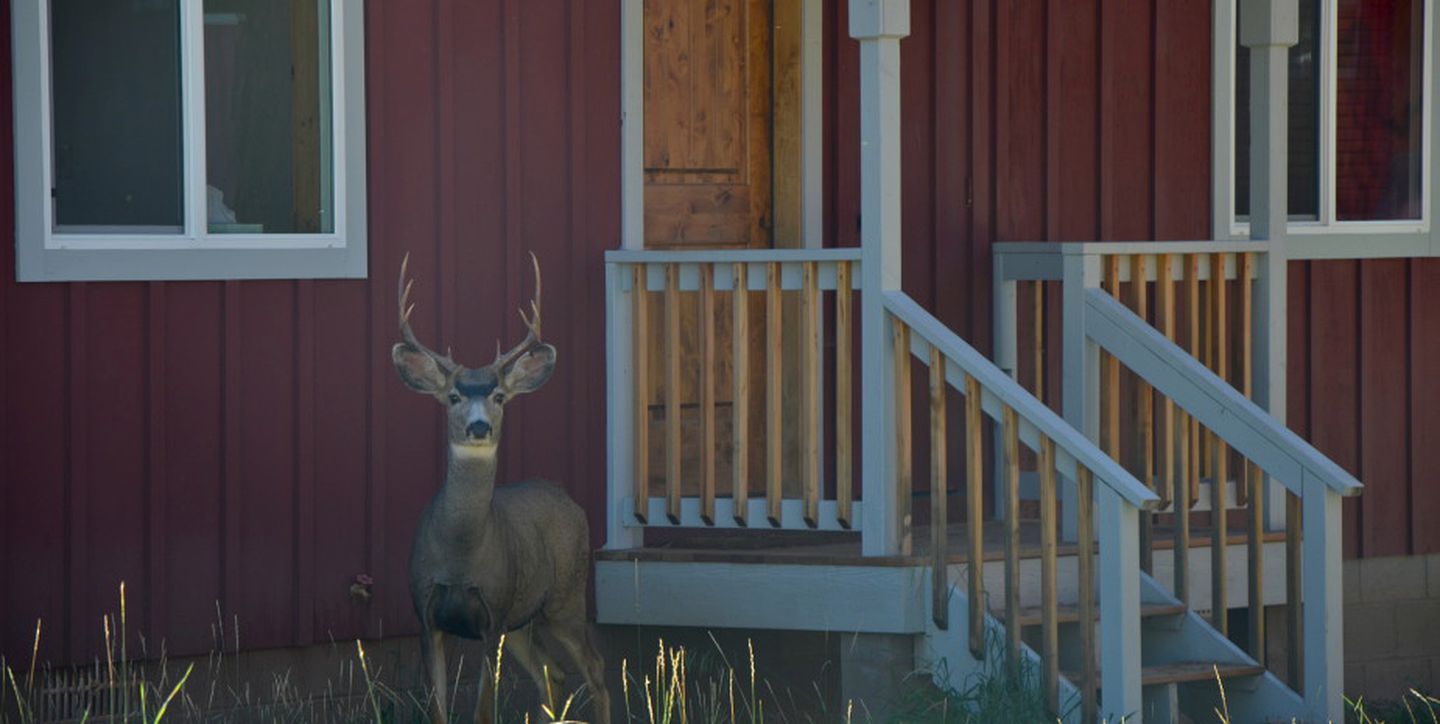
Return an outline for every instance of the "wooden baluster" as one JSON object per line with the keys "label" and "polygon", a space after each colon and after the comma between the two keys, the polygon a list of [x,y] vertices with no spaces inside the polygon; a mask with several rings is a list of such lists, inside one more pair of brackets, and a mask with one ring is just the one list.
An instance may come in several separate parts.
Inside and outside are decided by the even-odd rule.
{"label": "wooden baluster", "polygon": [[945,360],[938,348],[931,346],[929,360],[929,386],[931,494],[932,616],[938,628],[948,629],[949,584],[948,579],[948,526],[946,423],[946,401]]}
{"label": "wooden baluster", "polygon": [[635,470],[634,491],[634,517],[642,524],[647,523],[649,500],[649,370],[650,345],[649,341],[648,296],[645,265],[634,265],[632,269],[632,330],[633,402],[635,427],[634,434],[634,466]]}
{"label": "wooden baluster", "polygon": [[820,448],[820,419],[819,318],[820,298],[818,288],[818,271],[816,262],[806,262],[802,267],[801,325],[800,339],[802,408],[800,437],[802,459],[800,464],[804,499],[804,520],[811,529],[819,526],[820,481],[819,474]]}
{"label": "wooden baluster", "polygon": [[[1201,263],[1209,268],[1210,278],[1202,289],[1203,307],[1201,313],[1201,361],[1210,371],[1215,371],[1215,296],[1218,279],[1223,278],[1223,274],[1215,274],[1215,261],[1218,256],[1207,254]],[[1212,431],[1207,428],[1202,433],[1201,441],[1202,451],[1200,459],[1200,476],[1214,479],[1213,461],[1215,437]]]}
{"label": "wooden baluster", "polygon": [[[1227,497],[1226,493],[1229,482],[1228,447],[1217,435],[1211,435],[1212,472],[1211,487],[1212,551],[1211,563],[1212,581],[1212,615],[1214,627],[1223,634],[1228,634],[1228,594],[1226,561],[1228,545]],[[1213,302],[1212,312],[1211,343],[1215,372],[1223,380],[1228,378],[1228,321],[1225,254],[1212,254],[1211,259],[1211,298]]]}
{"label": "wooden baluster", "polygon": [[852,522],[853,478],[852,391],[852,315],[851,262],[841,261],[837,265],[835,340],[835,431],[837,520],[843,528],[850,529]]}
{"label": "wooden baluster", "polygon": [[[1236,504],[1248,506],[1248,560],[1249,654],[1258,661],[1265,661],[1265,618],[1263,589],[1264,525],[1264,506],[1263,475],[1257,465],[1242,458],[1243,481],[1237,484],[1237,494],[1242,485],[1247,491],[1247,499]],[[1253,397],[1253,292],[1254,254],[1245,252],[1239,256],[1240,316],[1241,369],[1243,393],[1248,398]]]}
{"label": "wooden baluster", "polygon": [[[1186,281],[1188,328],[1188,350],[1197,360],[1201,360],[1201,297],[1199,289],[1200,255],[1192,254],[1186,256]],[[1198,500],[1199,488],[1202,430],[1198,420],[1187,415],[1189,447],[1190,452],[1186,474],[1187,495],[1185,505],[1187,509],[1194,506]]]}
{"label": "wooden baluster", "polygon": [[911,433],[911,367],[910,330],[902,320],[892,317],[894,366],[895,370],[894,389],[896,444],[896,478],[894,508],[898,521],[899,552],[903,555],[908,555],[912,547],[911,501],[913,485],[913,475]]}
{"label": "wooden baluster", "polygon": [[[1118,359],[1102,350],[1101,355],[1103,376],[1102,381],[1102,390],[1103,448],[1112,459],[1119,461],[1120,453],[1119,417],[1120,375]],[[1104,289],[1118,301],[1120,297],[1120,259],[1118,255],[1109,255],[1104,257]]]}
{"label": "wooden baluster", "polygon": [[[1155,490],[1154,461],[1154,399],[1151,386],[1136,374],[1135,414],[1136,423],[1134,449],[1134,468],[1141,482],[1151,490]],[[1131,256],[1132,302],[1133,310],[1143,320],[1151,322],[1148,293],[1147,255],[1136,254]],[[1153,529],[1154,515],[1143,511],[1139,514],[1140,544],[1140,564],[1143,571],[1150,574],[1153,570]]]}
{"label": "wooden baluster", "polygon": [[1020,674],[1021,637],[1019,588],[1020,568],[1020,517],[1019,513],[1020,461],[1018,434],[1018,416],[1015,410],[1006,405],[1002,414],[1004,461],[1004,537],[1004,585],[1007,665],[1014,680],[1018,682]]}
{"label": "wooden baluster", "polygon": [[1054,441],[1042,435],[1039,447],[1040,488],[1039,493],[1041,537],[1042,639],[1043,692],[1050,711],[1059,711],[1059,659],[1057,581],[1057,495]]}
{"label": "wooden baluster", "polygon": [[1044,382],[1046,370],[1043,351],[1045,315],[1045,283],[1042,279],[1032,282],[1034,297],[1034,322],[1032,335],[1033,341],[1033,366],[1034,372],[1033,393],[1036,398],[1043,403],[1045,386]]}
{"label": "wooden baluster", "polygon": [[733,517],[738,526],[748,526],[749,422],[750,378],[749,373],[749,311],[748,268],[746,264],[736,263],[732,268],[734,278],[732,312],[732,362],[734,384],[732,410],[733,471],[732,486]]}
{"label": "wooden baluster", "polygon": [[989,608],[989,600],[983,584],[984,551],[983,544],[983,436],[982,391],[979,381],[970,375],[965,376],[966,401],[966,450],[967,490],[966,494],[969,586],[969,644],[972,655],[978,659],[985,659],[984,617]]}
{"label": "wooden baluster", "polygon": [[1303,518],[1301,497],[1287,490],[1285,495],[1286,505],[1286,532],[1285,537],[1287,645],[1288,683],[1298,690],[1302,685],[1303,628],[1302,591],[1302,534]]}
{"label": "wooden baluster", "polygon": [[[1177,441],[1175,437],[1176,426],[1174,401],[1167,397],[1162,399],[1161,428],[1162,474],[1160,481],[1161,508],[1169,505],[1175,490]],[[1175,307],[1172,257],[1166,253],[1157,257],[1157,314],[1160,320],[1160,330],[1170,342],[1175,341]]]}
{"label": "wooden baluster", "polygon": [[1096,638],[1096,625],[1097,617],[1095,591],[1093,478],[1090,470],[1077,464],[1077,533],[1078,595],[1082,666],[1080,685],[1082,700],[1082,722],[1097,722],[1098,700],[1098,688]]}
{"label": "wooden baluster", "polygon": [[767,518],[773,527],[782,526],[783,481],[782,406],[783,349],[782,344],[783,315],[781,303],[781,266],[771,261],[767,266],[766,313],[766,499]]}
{"label": "wooden baluster", "polygon": [[701,264],[700,273],[701,389],[701,519],[707,525],[714,525],[715,519],[716,476],[715,393],[716,359],[714,270],[711,264]]}
{"label": "wooden baluster", "polygon": [[666,286],[664,294],[665,311],[666,389],[665,407],[666,415],[666,509],[668,519],[675,524],[680,523],[681,507],[681,421],[680,417],[681,369],[680,360],[679,265],[674,263],[666,265]]}

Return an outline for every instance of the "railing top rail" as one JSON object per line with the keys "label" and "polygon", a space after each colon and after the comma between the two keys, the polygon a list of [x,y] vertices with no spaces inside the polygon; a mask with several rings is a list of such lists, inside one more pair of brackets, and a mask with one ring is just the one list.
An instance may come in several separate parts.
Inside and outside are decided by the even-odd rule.
{"label": "railing top rail", "polygon": [[857,247],[805,249],[732,249],[710,250],[609,250],[605,252],[605,263],[640,264],[689,263],[782,263],[860,261],[862,251]]}
{"label": "railing top rail", "polygon": [[1296,494],[1301,494],[1304,478],[1315,478],[1345,497],[1361,494],[1362,483],[1244,395],[1104,291],[1092,288],[1087,294],[1086,334],[1108,351],[1216,433],[1241,454],[1250,459]]}
{"label": "railing top rail", "polygon": [[911,329],[914,334],[939,350],[947,360],[978,381],[986,393],[1017,412],[1023,423],[1031,425],[1041,434],[1054,441],[1060,452],[1085,468],[1130,504],[1142,509],[1157,509],[1160,503],[1158,496],[1064,420],[903,292],[892,291],[884,293],[884,302],[887,309]]}
{"label": "railing top rail", "polygon": [[1056,242],[1029,241],[999,242],[992,245],[992,252],[996,255],[1034,254],[1084,255],[1176,254],[1199,253],[1266,253],[1269,249],[1268,243],[1263,241],[1192,240],[1176,241],[1078,241]]}

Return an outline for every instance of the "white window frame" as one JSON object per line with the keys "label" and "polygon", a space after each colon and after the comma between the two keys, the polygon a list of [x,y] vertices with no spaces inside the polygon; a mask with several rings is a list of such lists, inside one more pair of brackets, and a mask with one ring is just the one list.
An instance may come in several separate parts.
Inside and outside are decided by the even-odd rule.
{"label": "white window frame", "polygon": [[334,228],[332,233],[298,234],[210,234],[207,223],[203,23],[202,2],[187,0],[180,2],[181,92],[184,192],[184,227],[179,233],[136,234],[58,233],[52,229],[52,184],[49,0],[13,0],[11,18],[13,55],[16,233],[16,279],[24,281],[364,278],[367,273],[367,243],[363,5],[342,0],[330,0],[330,34],[332,150],[325,174],[333,178]]}
{"label": "white window frame", "polygon": [[[1337,45],[1336,25],[1338,8],[1336,0],[1321,0],[1319,84],[1321,115],[1319,122],[1319,220],[1291,220],[1287,227],[1290,241],[1285,248],[1291,259],[1366,258],[1440,256],[1440,239],[1433,222],[1440,200],[1434,180],[1432,140],[1440,136],[1436,115],[1432,112],[1433,100],[1440,91],[1435,65],[1436,12],[1434,0],[1424,0],[1422,114],[1421,219],[1408,221],[1335,221],[1335,158],[1334,158]],[[1235,219],[1235,59],[1237,23],[1237,0],[1216,0],[1213,5],[1212,92],[1212,232],[1216,239],[1237,240],[1248,239],[1249,223]]]}

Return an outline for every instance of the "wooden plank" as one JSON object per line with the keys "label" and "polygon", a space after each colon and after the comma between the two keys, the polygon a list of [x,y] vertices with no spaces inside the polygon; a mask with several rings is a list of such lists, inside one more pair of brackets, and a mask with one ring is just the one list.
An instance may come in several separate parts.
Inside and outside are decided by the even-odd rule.
{"label": "wooden plank", "polygon": [[[1177,453],[1175,406],[1171,398],[1163,397],[1161,405],[1161,471],[1159,492],[1162,502],[1162,507],[1171,501],[1175,489]],[[1175,341],[1175,306],[1172,255],[1162,254],[1157,256],[1157,312],[1161,332],[1170,341]]]}
{"label": "wooden plank", "polygon": [[[1409,382],[1410,386],[1410,470],[1415,471],[1440,471],[1440,376],[1434,373],[1440,369],[1440,304],[1435,303],[1440,287],[1440,259],[1411,259],[1410,266],[1409,332],[1410,336]],[[1432,524],[1435,512],[1440,510],[1440,485],[1422,484],[1412,478],[1411,492],[1411,550],[1416,553],[1440,551],[1440,526]]]}
{"label": "wooden plank", "polygon": [[673,524],[679,522],[681,491],[681,429],[680,408],[681,386],[680,303],[678,273],[679,267],[675,264],[668,264],[665,269],[666,287],[664,292],[666,381],[665,400],[666,432],[665,447],[667,515]]}
{"label": "wooden plank", "polygon": [[1360,545],[1365,557],[1409,555],[1412,483],[1427,479],[1434,471],[1410,471],[1406,412],[1410,403],[1408,367],[1408,277],[1405,259],[1369,259],[1360,261],[1359,328],[1360,372],[1360,416],[1357,422],[1360,445],[1360,477],[1368,486],[1360,512]]}
{"label": "wooden plank", "polygon": [[650,415],[648,393],[650,386],[648,363],[650,353],[648,307],[648,295],[645,283],[646,266],[638,264],[632,267],[632,330],[633,350],[632,355],[635,428],[634,433],[634,463],[635,469],[634,496],[637,503],[634,514],[639,523],[646,523],[648,512],[643,502],[649,498],[649,429]]}
{"label": "wooden plank", "polygon": [[783,498],[783,447],[781,443],[782,409],[782,343],[783,314],[781,305],[780,268],[775,262],[766,265],[767,272],[765,349],[766,353],[766,477],[767,517],[772,526],[781,526],[781,502]]}
{"label": "wooden plank", "polygon": [[[971,562],[982,560],[983,555],[983,481],[984,477],[982,393],[980,384],[974,377],[967,375],[965,379],[966,397],[966,455],[967,485],[966,502],[968,530],[967,549]],[[984,631],[984,617],[988,608],[988,597],[984,590],[982,566],[971,564],[969,568],[970,621],[969,644],[972,655],[981,660],[985,660],[986,646]],[[1018,518],[1018,511],[1010,516]]]}
{"label": "wooden plank", "polygon": [[836,267],[837,283],[835,302],[835,411],[836,485],[837,512],[841,526],[849,528],[852,522],[853,472],[852,385],[853,311],[851,283],[852,262],[840,261]]}
{"label": "wooden plank", "polygon": [[820,422],[819,315],[820,299],[817,284],[818,273],[816,262],[807,262],[802,266],[803,284],[801,304],[801,326],[799,342],[801,362],[801,413],[800,428],[801,436],[800,453],[802,457],[800,465],[805,506],[805,521],[811,527],[818,525],[820,490],[819,464],[820,458]]}
{"label": "wooden plank", "polygon": [[[732,492],[736,523],[742,526],[748,525],[749,443],[749,411],[750,389],[749,362],[750,357],[748,284],[737,283],[732,292],[732,366],[734,377],[732,437],[733,441]],[[732,266],[733,279],[745,280],[747,272],[747,264],[737,263]]]}
{"label": "wooden plank", "polygon": [[1018,415],[1013,408],[1005,406],[1002,415],[1004,464],[1004,485],[1006,501],[1004,507],[1004,587],[1006,634],[1006,663],[1012,675],[1018,680],[1021,667],[1021,639],[1019,582],[1020,576],[1020,455],[1018,435]]}
{"label": "wooden plank", "polygon": [[[932,576],[932,618],[940,629],[948,629],[949,590],[948,575],[948,505],[947,494],[946,399],[945,360],[937,348],[931,347],[929,365],[930,465]],[[975,588],[970,588],[970,607],[977,610]],[[971,560],[976,560],[974,550],[970,550]],[[976,570],[980,566],[970,566]]]}
{"label": "wooden plank", "polygon": [[[1212,439],[1212,454],[1211,516],[1213,529],[1211,558],[1212,584],[1212,601],[1222,602],[1227,601],[1226,557],[1227,553],[1227,503],[1225,493],[1229,479],[1227,446],[1216,434]],[[1226,254],[1211,254],[1211,297],[1213,304],[1210,316],[1212,323],[1210,338],[1215,372],[1223,380],[1228,380],[1228,333],[1227,288],[1224,271]],[[1224,605],[1214,605],[1212,612],[1213,626],[1223,634],[1228,635],[1228,608]]]}
{"label": "wooden plank", "polygon": [[714,269],[712,265],[707,264],[700,267],[701,281],[700,319],[701,341],[700,355],[701,373],[701,483],[702,517],[707,524],[713,525],[715,520],[716,465],[715,399],[716,371],[715,296],[713,279]]}
{"label": "wooden plank", "polygon": [[1059,711],[1059,655],[1057,596],[1057,494],[1054,440],[1042,436],[1039,447],[1040,486],[1039,495],[1041,541],[1042,641],[1043,694],[1051,711]]}
{"label": "wooden plank", "polygon": [[911,522],[910,518],[913,466],[912,461],[911,414],[911,393],[910,329],[902,320],[892,317],[894,339],[893,344],[895,373],[894,384],[896,464],[896,482],[894,492],[894,509],[897,519],[902,552],[908,552],[911,535]]}
{"label": "wooden plank", "polygon": [[1082,694],[1082,721],[1092,722],[1097,720],[1098,704],[1097,698],[1098,686],[1096,639],[1096,628],[1090,622],[1095,621],[1098,614],[1095,599],[1094,516],[1093,478],[1089,470],[1082,467],[1077,472],[1077,518],[1078,610],[1079,620],[1084,623],[1079,627],[1081,643],[1082,672],[1079,684]]}

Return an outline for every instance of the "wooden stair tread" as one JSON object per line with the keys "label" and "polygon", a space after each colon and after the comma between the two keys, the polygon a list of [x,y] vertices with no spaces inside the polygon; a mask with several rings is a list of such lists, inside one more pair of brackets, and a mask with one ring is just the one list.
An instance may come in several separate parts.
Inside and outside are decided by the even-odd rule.
{"label": "wooden stair tread", "polygon": [[[1182,614],[1187,610],[1184,604],[1141,604],[1141,617],[1145,618],[1169,616]],[[1022,607],[1019,612],[1019,622],[1022,627],[1041,625],[1043,621],[1041,609],[1037,607]],[[1057,622],[1062,623],[1073,623],[1080,621],[1080,616],[1078,604],[1057,605]],[[1099,616],[1099,606],[1096,610],[1097,621]],[[1003,619],[1003,611],[998,613]]]}
{"label": "wooden stair tread", "polygon": [[[1259,675],[1265,673],[1265,667],[1256,664],[1222,663],[1208,661],[1189,661],[1158,664],[1142,667],[1141,674],[1142,686],[1163,685],[1199,682],[1204,681],[1215,681],[1217,674],[1221,680]],[[1070,681],[1079,685],[1081,677],[1080,672],[1067,671],[1063,673]],[[1096,687],[1100,685],[1100,676],[1097,675]]]}

